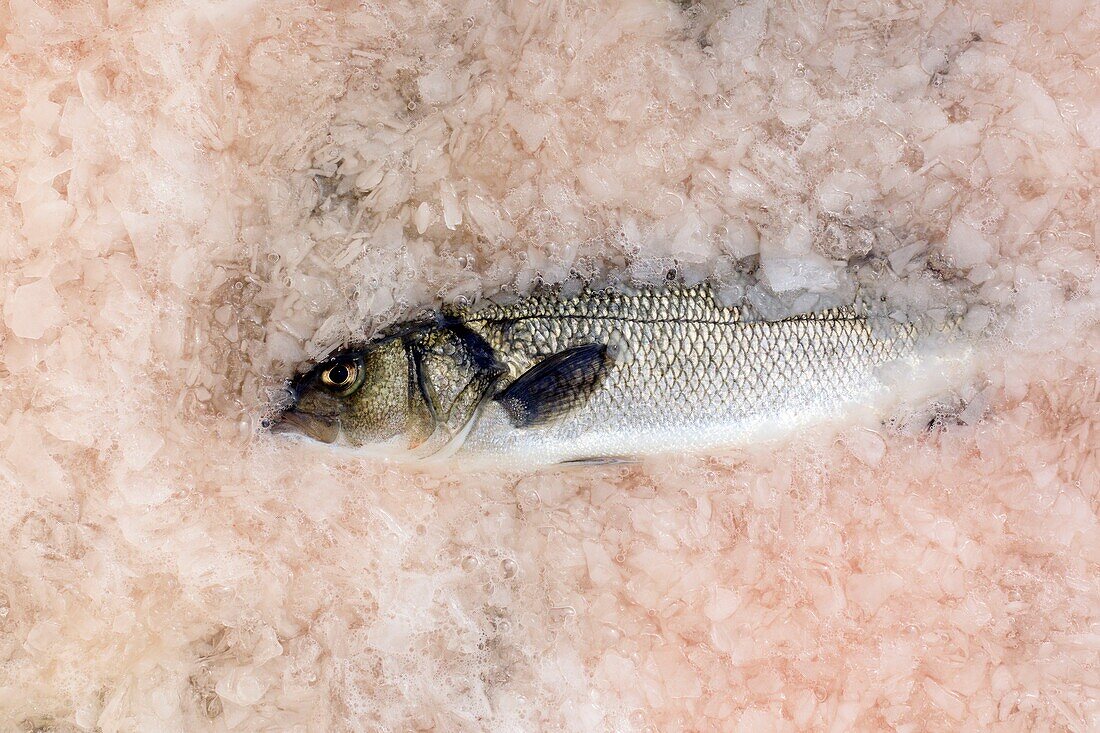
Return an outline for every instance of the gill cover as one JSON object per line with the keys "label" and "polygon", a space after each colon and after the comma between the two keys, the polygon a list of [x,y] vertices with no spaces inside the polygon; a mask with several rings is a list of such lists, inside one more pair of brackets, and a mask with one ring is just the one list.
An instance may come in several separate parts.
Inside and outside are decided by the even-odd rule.
{"label": "gill cover", "polygon": [[431,328],[420,329],[407,333],[404,339],[410,363],[410,412],[421,427],[414,445],[421,457],[444,457],[458,450],[474,423],[481,405],[491,395],[505,370],[487,342],[459,321],[448,320]]}

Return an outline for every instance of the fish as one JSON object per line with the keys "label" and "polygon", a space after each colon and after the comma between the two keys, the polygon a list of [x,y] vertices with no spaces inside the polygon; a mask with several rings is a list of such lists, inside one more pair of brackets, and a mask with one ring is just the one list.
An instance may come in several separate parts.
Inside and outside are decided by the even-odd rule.
{"label": "fish", "polygon": [[493,463],[532,467],[550,464],[595,464],[637,460],[646,455],[700,452],[767,442],[817,425],[849,419],[880,419],[885,405],[904,388],[942,382],[965,359],[935,345],[958,343],[958,319],[930,327],[911,322],[877,325],[861,302],[775,320],[755,319],[747,307],[722,304],[711,285],[589,289],[566,297],[560,288],[549,288],[514,302],[445,306],[427,317],[395,325],[367,342],[347,345],[289,382],[290,403],[279,418],[279,429],[376,457],[442,462]]}

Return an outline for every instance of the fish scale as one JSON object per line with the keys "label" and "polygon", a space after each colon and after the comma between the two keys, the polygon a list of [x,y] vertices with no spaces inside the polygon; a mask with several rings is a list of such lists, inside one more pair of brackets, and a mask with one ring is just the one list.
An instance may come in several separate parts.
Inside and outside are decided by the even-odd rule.
{"label": "fish scale", "polygon": [[477,418],[461,450],[466,453],[520,455],[555,461],[641,454],[662,450],[693,450],[717,444],[736,444],[832,417],[847,403],[865,402],[883,387],[876,368],[913,355],[918,333],[913,325],[899,325],[889,337],[875,337],[866,318],[850,307],[772,322],[747,320],[742,310],[721,305],[707,286],[635,293],[585,292],[568,300],[545,294],[514,304],[457,313],[470,329],[486,340],[514,378],[546,356],[587,343],[608,344],[611,362],[599,387],[572,411],[547,425],[517,430],[502,407],[490,403]]}
{"label": "fish scale", "polygon": [[369,343],[344,349],[291,382],[295,403],[283,413],[283,423],[313,437],[395,457],[491,459],[527,466],[739,445],[782,436],[800,428],[852,416],[871,416],[902,389],[897,374],[917,375],[915,383],[930,384],[948,365],[924,345],[947,333],[953,342],[957,321],[937,329],[905,324],[874,331],[862,309],[850,306],[772,321],[753,319],[747,311],[721,304],[708,286],[648,288],[636,292],[584,290],[569,298],[552,289],[512,303],[445,308],[437,317],[397,325]]}

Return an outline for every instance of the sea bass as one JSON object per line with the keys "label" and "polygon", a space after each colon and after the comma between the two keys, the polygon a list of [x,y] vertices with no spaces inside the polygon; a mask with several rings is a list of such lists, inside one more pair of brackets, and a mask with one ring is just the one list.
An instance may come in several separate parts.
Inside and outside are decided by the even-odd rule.
{"label": "sea bass", "polygon": [[432,318],[401,324],[368,343],[344,348],[290,383],[292,405],[282,413],[280,426],[317,439],[388,457],[473,461],[488,460],[529,466],[552,463],[615,461],[654,453],[696,451],[772,439],[809,426],[856,415],[873,418],[903,382],[929,384],[946,373],[949,364],[927,344],[952,327],[924,328],[906,322],[880,332],[858,305],[770,321],[750,319],[743,308],[721,305],[710,286],[648,288],[632,292],[587,289],[569,298],[552,289],[510,304],[444,308]]}

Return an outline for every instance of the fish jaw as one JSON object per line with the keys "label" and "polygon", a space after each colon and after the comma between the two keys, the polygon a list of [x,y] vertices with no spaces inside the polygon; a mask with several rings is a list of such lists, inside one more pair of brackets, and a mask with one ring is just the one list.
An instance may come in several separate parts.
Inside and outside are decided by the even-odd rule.
{"label": "fish jaw", "polygon": [[305,413],[292,409],[284,412],[278,419],[272,427],[272,432],[300,434],[326,444],[333,444],[339,439],[341,432],[340,418],[334,416],[330,417]]}

